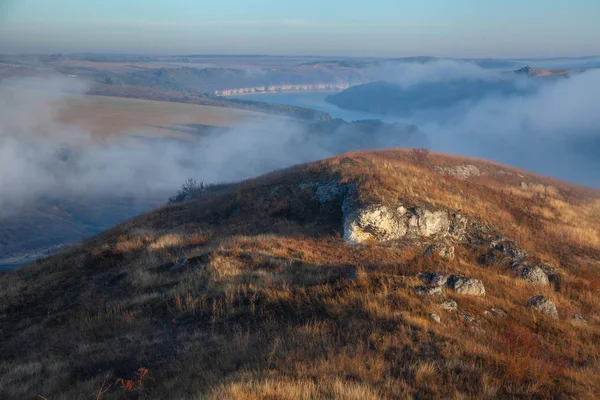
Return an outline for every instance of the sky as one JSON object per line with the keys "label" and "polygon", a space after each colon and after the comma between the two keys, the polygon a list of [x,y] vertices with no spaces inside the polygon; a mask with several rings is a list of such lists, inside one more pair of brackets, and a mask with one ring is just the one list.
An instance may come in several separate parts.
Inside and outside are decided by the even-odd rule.
{"label": "sky", "polygon": [[600,55],[600,0],[295,0],[4,0],[0,0],[0,53],[91,52],[173,54],[238,54],[317,55],[394,57],[423,55],[450,57],[542,57]]}

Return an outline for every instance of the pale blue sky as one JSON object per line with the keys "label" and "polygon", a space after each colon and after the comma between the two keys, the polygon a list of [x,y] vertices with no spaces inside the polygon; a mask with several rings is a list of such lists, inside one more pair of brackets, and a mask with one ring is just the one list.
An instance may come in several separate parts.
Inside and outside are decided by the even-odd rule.
{"label": "pale blue sky", "polygon": [[378,56],[388,57],[418,55],[469,57],[523,57],[593,55],[600,54],[600,0],[293,0],[223,0],[217,1],[195,0],[0,0],[0,52],[85,52],[195,54],[258,54]]}

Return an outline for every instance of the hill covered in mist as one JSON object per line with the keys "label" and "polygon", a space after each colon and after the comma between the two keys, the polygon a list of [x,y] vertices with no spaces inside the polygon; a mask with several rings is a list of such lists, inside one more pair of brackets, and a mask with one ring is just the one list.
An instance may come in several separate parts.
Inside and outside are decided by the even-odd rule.
{"label": "hill covered in mist", "polygon": [[166,202],[186,179],[193,178],[207,184],[239,181],[298,163],[316,160],[345,152],[391,146],[422,147],[430,144],[426,135],[414,126],[402,123],[387,124],[380,121],[304,120],[210,107],[201,107],[184,104],[85,96],[87,86],[75,80],[56,77],[50,79],[6,80],[0,89],[0,187],[7,188],[0,191],[0,268],[16,267],[63,245],[71,244]]}

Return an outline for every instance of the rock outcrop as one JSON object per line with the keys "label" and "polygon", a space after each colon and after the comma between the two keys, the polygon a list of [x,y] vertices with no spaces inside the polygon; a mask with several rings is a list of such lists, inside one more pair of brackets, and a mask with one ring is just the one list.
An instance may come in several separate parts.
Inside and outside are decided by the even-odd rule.
{"label": "rock outcrop", "polygon": [[403,238],[408,232],[408,228],[402,220],[406,212],[405,208],[401,206],[395,209],[392,209],[382,205],[369,205],[351,210],[349,209],[344,210],[344,237],[347,242],[354,244],[364,243],[371,240],[382,241],[384,242]]}
{"label": "rock outcrop", "polygon": [[[393,243],[402,240],[409,240],[419,244],[428,243],[423,256],[435,256],[452,261],[455,257],[455,244],[463,243],[474,248],[488,247],[487,252],[480,257],[480,262],[513,268],[523,264],[528,255],[517,243],[507,238],[500,232],[477,219],[468,219],[456,211],[422,204],[416,205],[398,203],[386,204],[360,202],[355,184],[349,183],[340,183],[336,180],[303,182],[298,185],[299,190],[312,190],[313,196],[323,207],[336,203],[341,205],[343,230],[343,237],[348,244]],[[460,293],[482,296],[486,292],[481,282],[459,278],[451,288]],[[528,269],[523,272],[522,278],[532,283],[547,284],[548,277],[544,280],[544,272],[537,269]],[[467,165],[459,169],[463,175],[468,171],[474,176],[476,167]]]}
{"label": "rock outcrop", "polygon": [[313,84],[292,84],[270,85],[265,85],[252,87],[216,90],[213,93],[218,96],[233,96],[247,94],[281,93],[286,92],[305,92],[328,91],[336,90],[337,91],[348,89],[352,85],[349,83],[315,83]]}
{"label": "rock outcrop", "polygon": [[[344,239],[351,244],[358,244],[372,242],[388,242],[401,239],[436,238],[449,238],[455,240],[462,240],[465,234],[468,219],[458,214],[444,209],[432,209],[425,206],[409,206],[399,203],[394,205],[374,204],[364,204],[357,200],[356,189],[353,184],[341,184],[334,181],[328,182],[307,182],[297,185],[300,190],[312,189],[314,193],[314,198],[322,204],[334,201],[342,202]],[[441,255],[447,258],[452,258],[454,249],[449,245],[444,248],[438,246]]]}
{"label": "rock outcrop", "polygon": [[535,296],[528,301],[527,306],[536,310],[551,317],[551,318],[558,319],[559,316],[555,303],[543,296]]}
{"label": "rock outcrop", "polygon": [[466,179],[473,176],[479,176],[483,173],[474,165],[469,164],[467,165],[461,165],[450,167],[442,167],[440,166],[436,167],[436,170],[441,173],[451,175],[462,179]]}
{"label": "rock outcrop", "polygon": [[417,275],[422,282],[431,287],[436,288],[445,287],[460,294],[476,296],[485,296],[485,288],[482,282],[477,279],[455,275],[447,275],[430,272],[425,272]]}
{"label": "rock outcrop", "polygon": [[433,210],[417,206],[409,207],[399,204],[392,208],[387,206],[378,204],[362,205],[347,199],[344,203],[344,237],[349,243],[358,244],[374,240],[378,242],[385,242],[407,238],[411,239],[426,238],[440,238],[451,237],[458,240],[464,233],[466,219],[459,215],[452,214],[446,210]]}

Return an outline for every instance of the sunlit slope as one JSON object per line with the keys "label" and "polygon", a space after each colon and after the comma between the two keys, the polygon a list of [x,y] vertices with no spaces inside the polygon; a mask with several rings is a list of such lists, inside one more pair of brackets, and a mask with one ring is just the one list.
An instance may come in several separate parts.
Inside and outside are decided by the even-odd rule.
{"label": "sunlit slope", "polygon": [[597,398],[600,394],[600,296],[600,192],[488,162],[405,149],[350,154],[284,170],[232,186],[192,190],[193,199],[154,210],[62,253],[0,278],[0,347],[1,395],[7,398],[75,398],[94,395],[107,388],[102,398],[305,398]]}

